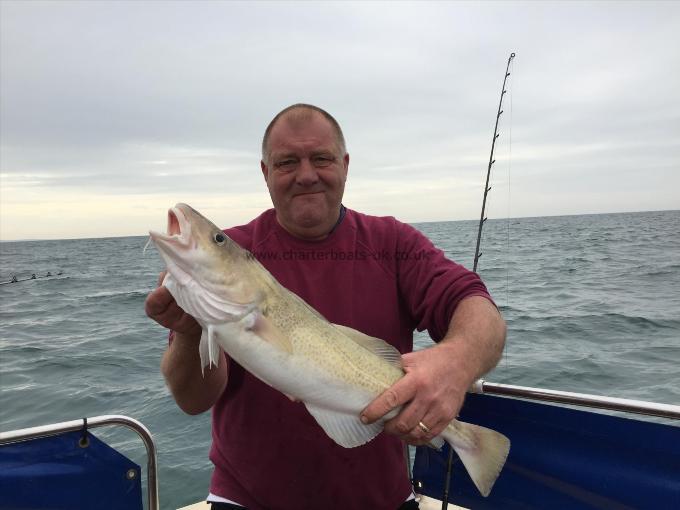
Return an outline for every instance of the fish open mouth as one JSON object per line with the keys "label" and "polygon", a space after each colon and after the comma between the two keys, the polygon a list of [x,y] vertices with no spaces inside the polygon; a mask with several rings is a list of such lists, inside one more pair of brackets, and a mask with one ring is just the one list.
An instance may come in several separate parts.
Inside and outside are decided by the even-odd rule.
{"label": "fish open mouth", "polygon": [[181,235],[182,232],[180,222],[178,218],[178,213],[183,215],[176,207],[168,210],[167,234],[168,236]]}
{"label": "fish open mouth", "polygon": [[150,240],[155,246],[166,264],[167,271],[179,285],[186,285],[191,278],[191,269],[194,262],[196,250],[196,241],[192,238],[191,207],[180,203],[168,210],[167,217],[167,233],[150,231]]}
{"label": "fish open mouth", "polygon": [[178,205],[168,210],[167,221],[167,232],[163,233],[154,231],[150,231],[151,238],[155,240],[166,241],[171,241],[183,243],[188,242],[189,226],[189,222],[184,212]]}

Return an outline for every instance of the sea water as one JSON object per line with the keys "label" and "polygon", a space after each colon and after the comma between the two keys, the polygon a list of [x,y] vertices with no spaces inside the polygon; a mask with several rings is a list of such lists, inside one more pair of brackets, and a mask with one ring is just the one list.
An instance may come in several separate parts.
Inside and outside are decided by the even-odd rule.
{"label": "sea water", "polygon": [[[36,279],[0,286],[0,431],[108,414],[124,414],[138,419],[152,431],[158,448],[161,508],[174,509],[206,497],[211,467],[207,457],[210,443],[210,413],[188,417],[178,409],[165,386],[158,365],[167,343],[167,333],[143,313],[144,298],[156,285],[162,262],[153,248],[142,253],[147,237],[116,238],[0,243],[0,282],[9,281],[14,274],[21,280],[36,273]],[[507,347],[498,367],[486,377],[488,381],[680,404],[680,211],[489,220],[485,226],[478,269],[508,323]],[[477,230],[477,221],[415,224],[452,259],[472,268]],[[119,429],[96,429],[95,434],[112,443],[144,467],[144,448],[134,433]],[[431,344],[425,333],[417,333],[416,346],[421,349]]]}

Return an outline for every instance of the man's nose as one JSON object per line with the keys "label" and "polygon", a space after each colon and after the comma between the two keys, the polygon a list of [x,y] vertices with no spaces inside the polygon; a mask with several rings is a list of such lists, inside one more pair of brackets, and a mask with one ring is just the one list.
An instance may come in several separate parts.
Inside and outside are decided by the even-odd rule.
{"label": "man's nose", "polygon": [[314,185],[318,180],[318,175],[316,169],[310,160],[304,157],[300,162],[300,164],[296,173],[296,183],[303,186],[307,186]]}

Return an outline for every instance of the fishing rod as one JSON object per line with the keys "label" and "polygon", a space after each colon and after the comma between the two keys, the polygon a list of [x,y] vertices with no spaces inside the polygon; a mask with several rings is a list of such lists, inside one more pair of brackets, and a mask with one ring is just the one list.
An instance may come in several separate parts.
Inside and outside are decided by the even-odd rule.
{"label": "fishing rod", "polygon": [[480,248],[481,238],[483,226],[487,219],[485,215],[486,204],[488,192],[491,190],[491,186],[489,186],[490,176],[492,166],[495,162],[494,156],[495,144],[497,139],[500,135],[498,133],[498,125],[500,117],[503,112],[502,107],[504,96],[507,92],[506,88],[506,83],[507,79],[510,75],[509,69],[511,62],[516,55],[513,51],[508,59],[501,93],[499,103],[495,124],[488,166],[487,170],[486,179],[483,196],[483,200],[479,225],[473,267],[473,271],[476,272],[479,259],[482,255]]}
{"label": "fishing rod", "polygon": [[[511,63],[515,56],[513,51],[509,57],[507,63],[501,92],[492,141],[491,148],[484,189],[482,206],[475,251],[473,267],[473,271],[477,272],[478,261],[482,254],[480,251],[481,238],[483,226],[487,219],[485,215],[487,197],[488,193],[491,189],[489,185],[491,169],[495,162],[494,153],[496,141],[499,136],[498,131],[498,126],[500,117],[503,112],[502,107],[504,97],[507,92],[506,87],[507,78],[510,76],[509,68]],[[449,451],[442,504],[442,510],[447,510],[454,451],[449,445]]]}

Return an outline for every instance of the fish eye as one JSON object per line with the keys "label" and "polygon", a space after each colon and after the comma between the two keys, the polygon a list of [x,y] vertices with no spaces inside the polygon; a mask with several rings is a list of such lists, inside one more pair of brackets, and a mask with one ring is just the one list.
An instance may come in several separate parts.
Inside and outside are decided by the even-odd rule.
{"label": "fish eye", "polygon": [[221,246],[222,244],[223,246],[226,241],[226,236],[221,232],[219,232],[214,235],[214,240],[216,243],[217,244]]}

